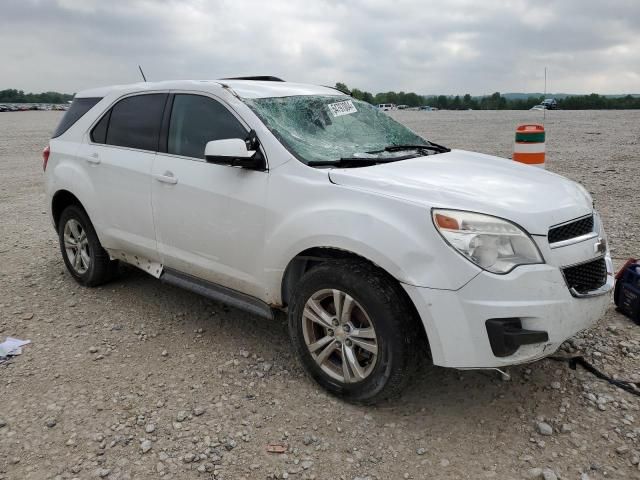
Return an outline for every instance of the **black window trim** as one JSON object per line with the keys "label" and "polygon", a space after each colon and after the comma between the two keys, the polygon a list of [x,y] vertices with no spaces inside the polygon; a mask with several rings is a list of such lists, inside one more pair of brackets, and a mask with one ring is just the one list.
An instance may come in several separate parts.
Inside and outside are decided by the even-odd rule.
{"label": "black window trim", "polygon": [[169,93],[167,100],[163,113],[163,117],[161,123],[160,129],[158,149],[157,153],[168,154],[168,133],[175,95],[174,91]]}
{"label": "black window trim", "polygon": [[106,137],[108,133],[112,109],[111,107],[102,113],[98,120],[94,125],[90,127],[89,131],[89,139],[91,143],[99,145],[106,145],[106,143],[93,142],[93,131],[98,125],[105,117],[109,117],[107,120],[107,125],[105,131],[105,140],[106,142]]}
{"label": "black window trim", "polygon": [[[156,154],[157,153],[162,153],[158,151],[159,145],[157,146],[155,151],[117,145],[113,145],[104,143],[97,143],[92,140],[91,135],[92,131],[105,115],[111,115],[111,111],[114,106],[122,100],[129,97],[150,94],[166,94],[167,96],[163,110],[163,120],[167,106],[167,102],[171,96],[171,92],[167,90],[159,90],[145,91],[129,92],[113,100],[109,105],[94,121],[87,130],[86,134],[89,145],[107,147],[140,152]],[[163,123],[161,122],[159,137],[159,142],[162,137],[163,128]],[[107,125],[107,130],[108,132],[109,125]]]}
{"label": "black window trim", "polygon": [[[159,148],[164,150],[158,150],[157,154],[161,154],[165,156],[204,163],[208,163],[203,159],[175,154],[168,153],[168,134],[170,123],[170,119],[173,107],[173,101],[176,95],[193,95],[208,98],[218,102],[234,116],[246,131],[248,136],[252,128],[225,100],[212,93],[208,92],[189,90],[170,90],[165,109],[159,137],[160,141]],[[260,150],[265,160],[266,168],[265,172],[269,172],[269,164],[267,155],[263,145],[261,143]]]}
{"label": "black window trim", "polygon": [[[240,123],[246,130],[248,135],[252,128],[242,117],[242,116],[223,99],[215,94],[208,92],[189,90],[146,90],[142,91],[128,92],[114,99],[92,123],[87,130],[86,134],[89,145],[115,148],[133,151],[158,154],[192,161],[196,161],[206,163],[205,158],[199,159],[197,158],[168,153],[167,148],[169,124],[175,95],[182,94],[196,95],[208,98],[218,102],[230,112]],[[103,143],[94,143],[91,137],[91,132],[106,114],[110,114],[112,108],[120,101],[128,97],[149,94],[157,94],[162,93],[167,94],[167,99],[164,107],[159,136],[159,142],[156,152],[146,150]],[[265,160],[266,168],[265,172],[269,172],[269,161],[264,147],[261,143],[260,150]]]}

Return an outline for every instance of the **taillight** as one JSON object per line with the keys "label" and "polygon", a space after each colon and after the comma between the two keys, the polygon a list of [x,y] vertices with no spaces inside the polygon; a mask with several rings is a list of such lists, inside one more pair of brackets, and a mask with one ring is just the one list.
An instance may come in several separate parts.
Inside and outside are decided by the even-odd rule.
{"label": "taillight", "polygon": [[46,146],[43,150],[42,154],[43,160],[43,171],[46,171],[46,169],[50,154],[50,146]]}

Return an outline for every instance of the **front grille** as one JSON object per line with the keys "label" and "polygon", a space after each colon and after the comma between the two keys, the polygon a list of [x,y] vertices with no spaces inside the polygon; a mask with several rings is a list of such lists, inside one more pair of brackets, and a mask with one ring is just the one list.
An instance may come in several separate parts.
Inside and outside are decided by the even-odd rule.
{"label": "front grille", "polygon": [[604,257],[599,259],[586,263],[569,267],[562,269],[564,277],[569,288],[574,288],[578,293],[583,294],[593,291],[603,286],[607,280],[607,269]]}
{"label": "front grille", "polygon": [[579,219],[550,229],[548,233],[548,240],[550,244],[556,243],[578,237],[592,232],[594,228],[594,219],[592,214],[590,216]]}

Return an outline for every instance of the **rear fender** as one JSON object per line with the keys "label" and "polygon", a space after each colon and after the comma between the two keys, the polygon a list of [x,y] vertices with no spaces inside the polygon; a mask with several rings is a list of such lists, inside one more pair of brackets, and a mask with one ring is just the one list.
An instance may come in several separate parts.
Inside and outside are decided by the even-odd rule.
{"label": "rear fender", "polygon": [[67,191],[75,196],[89,216],[101,242],[100,225],[100,210],[95,203],[96,199],[94,186],[89,175],[87,174],[86,169],[75,156],[80,146],[75,142],[56,140],[47,168],[45,176],[45,187],[47,198],[47,209],[54,224],[52,208],[55,195],[61,191]]}

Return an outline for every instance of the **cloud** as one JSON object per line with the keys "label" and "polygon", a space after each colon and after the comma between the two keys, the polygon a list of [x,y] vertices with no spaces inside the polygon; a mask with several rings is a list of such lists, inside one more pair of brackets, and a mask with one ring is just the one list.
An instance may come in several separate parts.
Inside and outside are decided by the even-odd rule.
{"label": "cloud", "polygon": [[640,11],[635,0],[611,0],[605,3],[576,0],[553,1],[399,0],[304,1],[288,0],[109,0],[4,0],[0,20],[0,88],[19,88],[31,91],[54,90],[69,92],[100,85],[139,81],[138,64],[142,64],[148,79],[205,78],[252,74],[274,74],[293,81],[329,84],[339,81],[371,91],[403,90],[424,93],[490,93],[494,91],[541,91],[545,65],[549,72],[549,90],[578,93],[637,93],[640,77]]}

